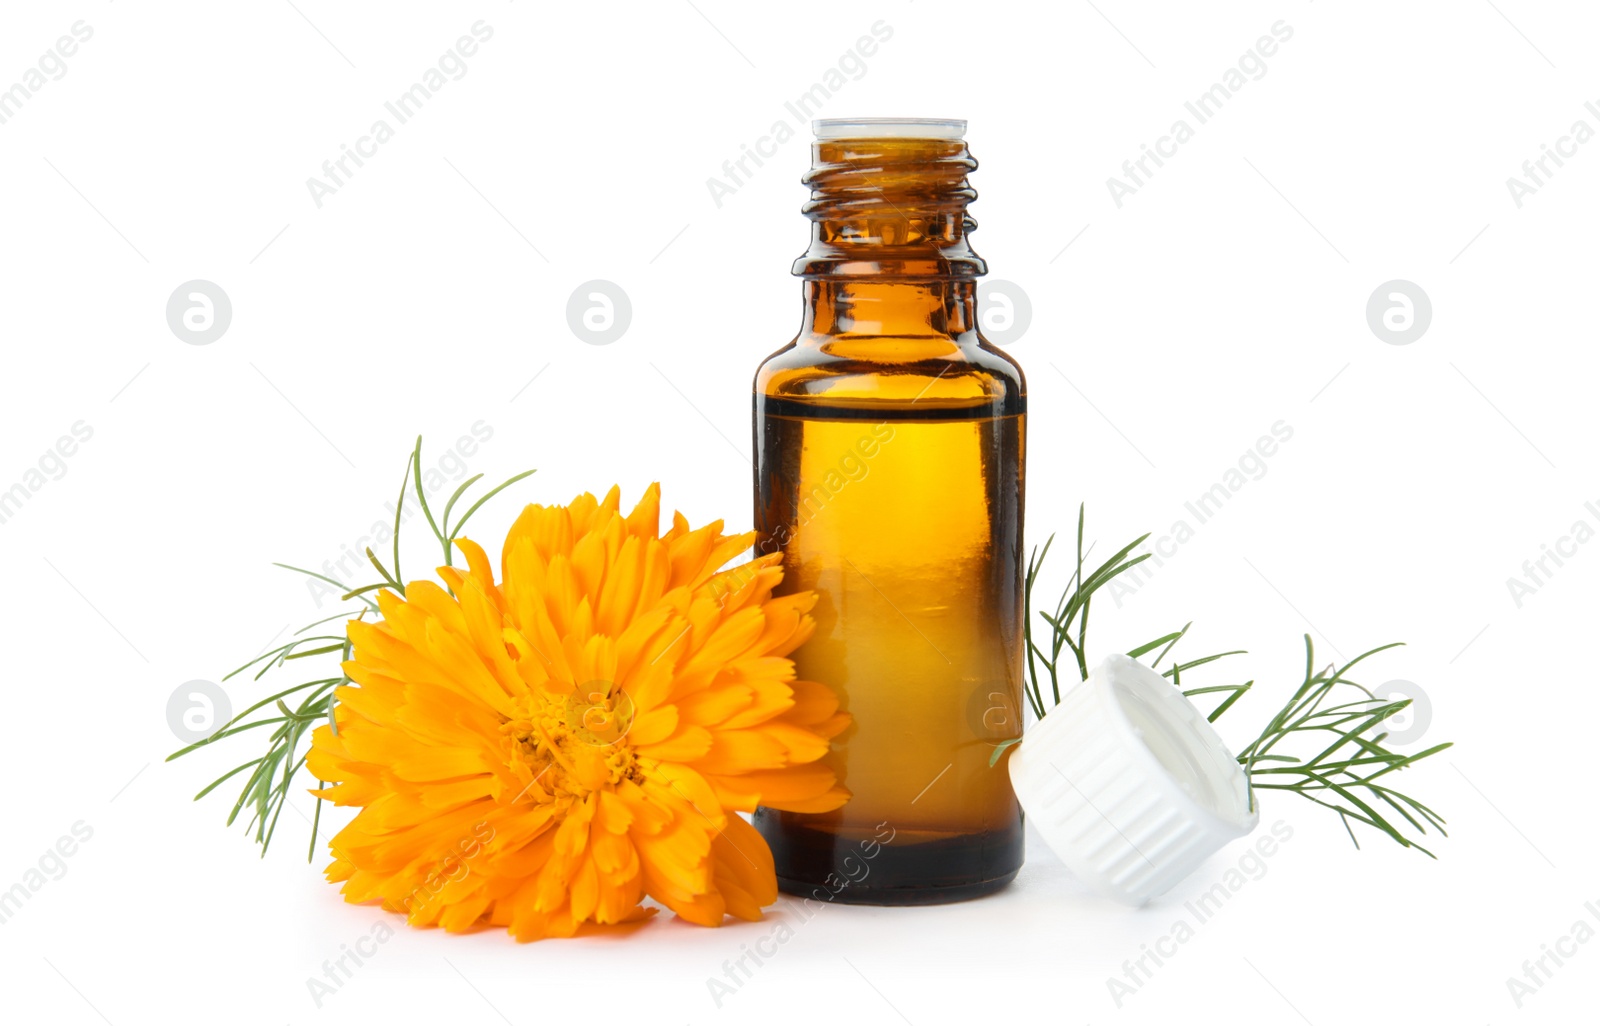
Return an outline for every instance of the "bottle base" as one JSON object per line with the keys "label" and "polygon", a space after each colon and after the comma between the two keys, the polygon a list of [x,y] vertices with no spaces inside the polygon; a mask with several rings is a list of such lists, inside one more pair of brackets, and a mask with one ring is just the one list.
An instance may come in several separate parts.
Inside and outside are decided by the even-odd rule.
{"label": "bottle base", "polygon": [[887,906],[897,907],[950,904],[984,897],[1002,890],[1014,880],[1018,871],[1014,871],[994,879],[941,887],[876,888],[849,886],[834,894],[821,883],[777,877],[779,892],[798,897],[808,897],[840,904]]}
{"label": "bottle base", "polygon": [[759,808],[752,821],[768,842],[776,862],[778,887],[783,893],[827,903],[897,906],[946,904],[982,897],[1003,889],[1015,878],[1023,860],[1023,833],[1020,821],[996,830],[972,834],[954,835],[902,830],[856,838],[849,834],[799,824],[797,815]]}

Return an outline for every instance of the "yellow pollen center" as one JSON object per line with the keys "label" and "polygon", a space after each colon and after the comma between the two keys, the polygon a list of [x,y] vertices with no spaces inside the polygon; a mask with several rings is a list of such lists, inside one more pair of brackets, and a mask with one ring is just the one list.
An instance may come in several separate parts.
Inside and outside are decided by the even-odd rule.
{"label": "yellow pollen center", "polygon": [[568,696],[556,696],[541,692],[519,698],[512,716],[503,723],[500,731],[507,740],[507,763],[514,776],[522,782],[523,800],[544,801],[585,797],[588,793],[613,786],[636,773],[635,756],[625,737],[633,725],[634,705],[626,693],[601,680],[577,687]]}

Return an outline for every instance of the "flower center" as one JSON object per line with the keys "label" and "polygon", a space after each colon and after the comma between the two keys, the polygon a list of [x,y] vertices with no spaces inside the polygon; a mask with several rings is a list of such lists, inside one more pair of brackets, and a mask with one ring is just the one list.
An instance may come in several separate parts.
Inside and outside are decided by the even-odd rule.
{"label": "flower center", "polygon": [[636,775],[635,755],[625,739],[634,722],[634,706],[628,694],[605,681],[589,681],[564,697],[539,693],[518,699],[513,715],[502,724],[501,733],[507,738],[507,762],[513,774],[523,782],[522,795],[537,802],[581,797]]}
{"label": "flower center", "polygon": [[574,691],[565,702],[565,718],[573,738],[595,747],[610,747],[620,742],[632,727],[634,708],[632,701],[625,691],[617,688],[613,694],[611,682],[594,681]]}

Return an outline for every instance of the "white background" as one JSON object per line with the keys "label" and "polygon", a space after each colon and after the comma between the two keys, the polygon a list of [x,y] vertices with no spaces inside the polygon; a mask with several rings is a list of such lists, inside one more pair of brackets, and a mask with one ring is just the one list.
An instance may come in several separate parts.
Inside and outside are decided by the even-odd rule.
{"label": "white background", "polygon": [[[1506,583],[1600,504],[1593,435],[1595,233],[1600,142],[1587,143],[1518,208],[1505,182],[1600,104],[1600,14],[1575,2],[1133,4],[1124,0],[1061,3],[563,4],[109,3],[7,4],[0,33],[0,89],[21,78],[80,19],[94,34],[0,129],[0,336],[4,341],[0,490],[18,483],[79,420],[94,434],[0,529],[6,671],[0,890],[15,884],[80,819],[94,834],[0,931],[0,998],[9,1022],[538,1022],[584,1015],[654,1022],[958,1022],[1027,1015],[1041,1022],[1579,1022],[1593,1019],[1600,943],[1587,942],[1518,1010],[1505,984],[1600,902],[1593,857],[1594,616],[1600,545],[1586,544],[1518,607]],[[310,825],[291,811],[268,858],[222,822],[229,799],[189,800],[211,777],[257,753],[249,744],[168,765],[167,697],[184,681],[218,677],[321,609],[273,559],[320,566],[383,517],[416,434],[437,454],[479,420],[494,434],[468,463],[493,479],[538,466],[517,496],[549,503],[620,482],[630,500],[652,479],[694,521],[749,525],[749,384],[755,365],[794,333],[799,287],[787,270],[805,243],[802,133],[717,207],[705,182],[758,138],[879,19],[894,32],[821,114],[964,116],[979,169],[976,248],[1031,299],[1032,324],[1012,347],[1030,381],[1028,535],[1037,543],[1089,504],[1089,536],[1108,548],[1172,524],[1278,420],[1294,438],[1134,594],[1094,612],[1100,653],[1196,620],[1191,652],[1249,648],[1218,680],[1255,677],[1258,688],[1219,724],[1232,744],[1247,741],[1298,679],[1304,631],[1327,658],[1402,639],[1364,679],[1415,681],[1433,705],[1422,743],[1458,743],[1403,781],[1451,821],[1437,863],[1367,832],[1357,852],[1334,817],[1296,798],[1268,795],[1263,824],[1286,820],[1294,837],[1119,1010],[1106,986],[1244,853],[1241,841],[1157,905],[1135,912],[1090,899],[1036,840],[1016,885],[992,900],[932,909],[833,908],[808,922],[783,898],[767,922],[704,930],[661,916],[632,935],[518,945],[496,930],[454,938],[342,900],[304,860]],[[320,209],[306,186],[481,18],[494,37]],[[588,279],[616,281],[631,296],[633,322],[615,345],[584,345],[567,326],[567,297]],[[214,344],[186,345],[165,323],[167,297],[191,278],[217,282],[232,300],[233,323]],[[1367,326],[1367,297],[1389,279],[1415,281],[1432,300],[1432,325],[1413,345],[1388,345]],[[1204,126],[1184,110],[1281,19],[1294,37]],[[1196,135],[1119,209],[1105,182],[1183,116]],[[305,982],[382,920],[399,931],[319,1010]],[[796,934],[719,1010],[705,982],[781,921]],[[518,503],[488,506],[473,534],[495,543]],[[235,709],[266,692],[230,681]]]}

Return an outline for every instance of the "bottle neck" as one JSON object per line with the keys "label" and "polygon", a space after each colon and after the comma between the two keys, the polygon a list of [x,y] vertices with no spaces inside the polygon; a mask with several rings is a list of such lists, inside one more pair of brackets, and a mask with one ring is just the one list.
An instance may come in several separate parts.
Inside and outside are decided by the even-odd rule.
{"label": "bottle neck", "polygon": [[803,315],[800,338],[859,338],[956,339],[972,332],[975,324],[975,280],[968,278],[951,278],[917,281],[886,279],[870,276],[807,278],[803,283]]}
{"label": "bottle neck", "polygon": [[[977,227],[966,208],[977,197],[966,177],[977,165],[962,139],[888,137],[821,139],[813,143],[813,167],[803,180],[813,191],[803,211],[813,223],[810,248],[794,265],[793,272],[811,283],[836,280],[917,283],[945,283],[972,279],[987,272],[984,262],[970,247],[966,236]],[[947,289],[940,294],[940,304],[948,305]],[[869,293],[857,291],[863,303],[869,300]]]}

